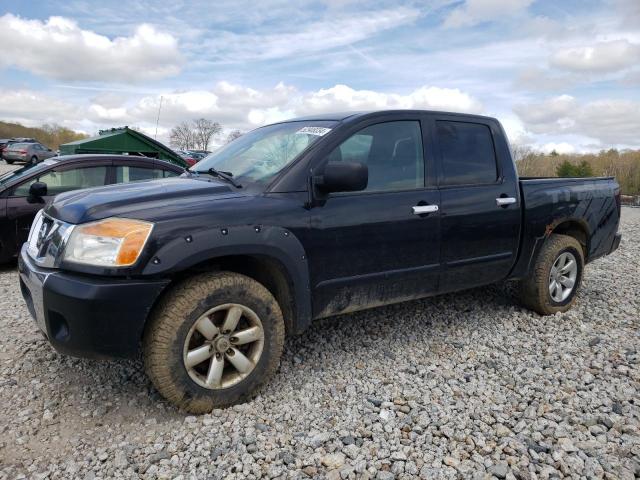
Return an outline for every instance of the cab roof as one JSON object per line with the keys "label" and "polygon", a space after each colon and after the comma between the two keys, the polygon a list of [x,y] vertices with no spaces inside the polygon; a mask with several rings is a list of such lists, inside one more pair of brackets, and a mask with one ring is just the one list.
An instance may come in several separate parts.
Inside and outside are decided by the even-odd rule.
{"label": "cab roof", "polygon": [[420,113],[421,114],[437,114],[451,116],[457,116],[463,118],[475,118],[494,119],[491,117],[469,113],[450,112],[446,111],[407,109],[391,109],[387,110],[353,111],[343,112],[325,113],[293,118],[276,123],[281,123],[299,121],[331,121],[342,122],[359,120],[365,117],[370,117],[379,115]]}

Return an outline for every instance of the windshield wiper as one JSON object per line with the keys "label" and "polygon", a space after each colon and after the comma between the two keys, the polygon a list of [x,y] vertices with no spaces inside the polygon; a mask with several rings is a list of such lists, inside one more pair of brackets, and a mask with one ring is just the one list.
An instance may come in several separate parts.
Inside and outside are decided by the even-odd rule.
{"label": "windshield wiper", "polygon": [[242,188],[242,185],[240,184],[232,178],[233,174],[231,172],[219,171],[212,167],[205,171],[194,170],[195,173],[201,173],[208,174],[215,177],[223,179],[227,181],[237,188]]}

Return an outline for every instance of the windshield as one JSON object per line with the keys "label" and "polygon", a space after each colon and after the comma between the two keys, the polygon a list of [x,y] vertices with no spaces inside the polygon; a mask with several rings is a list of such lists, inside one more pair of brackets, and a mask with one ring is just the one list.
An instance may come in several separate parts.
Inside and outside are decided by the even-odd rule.
{"label": "windshield", "polygon": [[50,166],[56,163],[56,161],[50,160],[46,160],[36,165],[28,164],[15,170],[10,171],[4,174],[0,175],[0,184],[6,184],[11,181],[19,179],[34,172],[47,169]]}
{"label": "windshield", "polygon": [[193,171],[205,173],[211,168],[232,174],[234,179],[244,180],[250,182],[265,182],[272,178],[307,148],[330,131],[335,122],[327,121],[307,121],[303,122],[287,122],[259,128],[243,135],[219,150],[209,155],[192,167]]}

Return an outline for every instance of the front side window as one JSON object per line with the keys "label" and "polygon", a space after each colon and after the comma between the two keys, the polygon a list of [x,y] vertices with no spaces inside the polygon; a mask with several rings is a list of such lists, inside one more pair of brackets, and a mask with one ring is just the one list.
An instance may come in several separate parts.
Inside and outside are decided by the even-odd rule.
{"label": "front side window", "polygon": [[330,131],[335,122],[323,121],[309,121],[305,122],[297,121],[271,125],[257,129],[243,135],[217,151],[210,154],[193,167],[193,171],[207,173],[208,168],[214,168],[219,171],[230,173],[241,182],[265,182],[271,179],[310,146]]}
{"label": "front side window", "polygon": [[444,185],[486,184],[495,182],[497,178],[497,164],[491,131],[487,125],[476,123],[449,121],[436,121],[436,134],[441,156]]}
{"label": "front side window", "polygon": [[13,196],[28,196],[31,183],[40,182],[47,184],[47,195],[56,195],[64,192],[86,188],[101,186],[105,184],[105,180],[107,167],[102,166],[100,167],[89,167],[73,169],[61,171],[51,171],[19,186],[14,191]]}
{"label": "front side window", "polygon": [[398,121],[377,124],[366,127],[350,137],[333,150],[328,157],[328,161],[338,161],[362,163],[367,165],[369,174],[368,185],[366,191],[395,191],[419,188],[424,187],[424,161],[421,128],[419,121]]}

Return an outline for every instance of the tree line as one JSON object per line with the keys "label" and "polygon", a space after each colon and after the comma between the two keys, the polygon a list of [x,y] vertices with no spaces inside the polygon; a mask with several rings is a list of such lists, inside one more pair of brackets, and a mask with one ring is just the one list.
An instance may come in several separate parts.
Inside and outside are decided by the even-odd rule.
{"label": "tree line", "polygon": [[224,139],[220,139],[223,129],[222,125],[218,122],[203,118],[188,121],[184,121],[171,129],[170,136],[170,145],[174,148],[181,150],[201,150],[208,151],[214,139],[223,140],[226,144],[242,135],[241,130],[233,130],[227,134]]}
{"label": "tree line", "polygon": [[87,138],[87,135],[69,129],[55,124],[45,124],[40,127],[26,127],[20,124],[0,121],[0,138],[33,138],[49,148],[56,150],[63,144]]}
{"label": "tree line", "polygon": [[603,150],[597,153],[583,154],[560,154],[554,151],[548,154],[538,152],[526,147],[514,146],[513,151],[519,175],[524,176],[569,177],[614,176],[620,185],[622,193],[628,195],[640,195],[640,150],[626,150],[620,151],[616,149]]}

